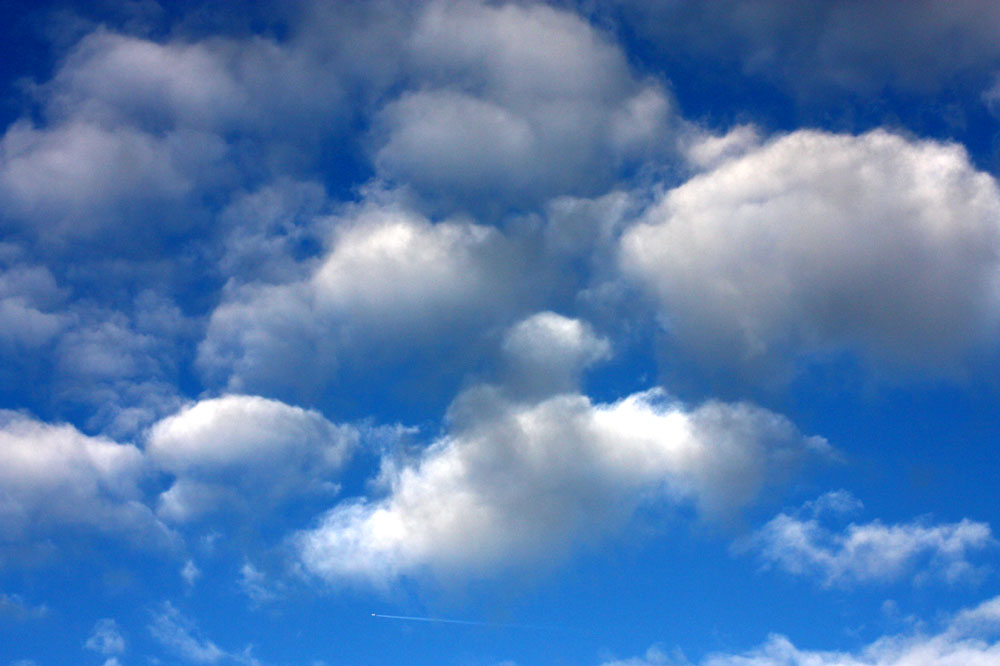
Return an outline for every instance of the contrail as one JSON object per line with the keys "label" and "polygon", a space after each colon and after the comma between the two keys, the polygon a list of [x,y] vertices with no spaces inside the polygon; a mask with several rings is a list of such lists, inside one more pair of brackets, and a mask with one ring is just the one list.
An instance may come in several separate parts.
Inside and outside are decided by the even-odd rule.
{"label": "contrail", "polygon": [[378,618],[423,622],[453,624],[488,627],[507,628],[545,629],[556,630],[560,629],[559,627],[538,625],[507,623],[499,623],[476,621],[452,619],[429,617],[406,616],[371,613],[371,617]]}

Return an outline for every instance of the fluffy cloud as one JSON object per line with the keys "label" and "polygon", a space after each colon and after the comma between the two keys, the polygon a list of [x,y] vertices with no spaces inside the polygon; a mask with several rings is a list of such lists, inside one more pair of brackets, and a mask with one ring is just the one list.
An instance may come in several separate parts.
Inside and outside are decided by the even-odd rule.
{"label": "fluffy cloud", "polygon": [[974,169],[960,146],[911,140],[879,130],[855,137],[802,130],[773,140],[666,193],[622,239],[622,267],[660,301],[662,320],[683,344],[700,352],[703,359],[756,363],[809,353],[851,349],[887,364],[909,363],[938,370],[954,368],[967,353],[994,339],[997,324],[1000,233],[1000,195],[993,177]]}
{"label": "fluffy cloud", "polygon": [[[983,602],[976,607],[958,612],[938,633],[928,634],[919,632],[884,636],[854,653],[799,649],[787,637],[774,634],[761,646],[740,654],[713,654],[700,661],[700,666],[912,666],[988,666],[1000,660],[1000,597]],[[691,662],[681,656],[671,658],[654,647],[642,658],[605,662],[604,666],[690,666]]]}
{"label": "fluffy cloud", "polygon": [[512,327],[505,336],[502,347],[508,366],[508,386],[518,393],[541,395],[549,395],[573,390],[579,384],[580,374],[587,366],[610,357],[611,351],[610,343],[604,338],[598,337],[586,323],[550,312],[542,312],[531,316]]}
{"label": "fluffy cloud", "polygon": [[842,492],[823,497],[818,503],[808,504],[795,514],[779,514],[754,534],[748,547],[758,551],[763,562],[797,575],[818,577],[826,585],[846,585],[875,582],[888,582],[912,575],[919,581],[931,577],[940,577],[952,582],[975,573],[976,569],[969,559],[970,552],[997,545],[989,526],[966,519],[957,523],[929,524],[925,521],[886,525],[878,521],[862,524],[851,523],[841,531],[834,531],[823,525],[820,519],[823,510],[835,502],[842,511],[845,501],[857,501]]}
{"label": "fluffy cloud", "polygon": [[[519,262],[509,242],[493,228],[457,221],[436,223],[393,204],[367,204],[338,224],[328,254],[315,264],[311,274],[301,281],[276,285],[251,284],[238,289],[213,312],[198,360],[209,378],[220,380],[234,391],[271,392],[284,389],[323,386],[340,367],[364,358],[369,369],[380,364],[398,364],[403,358],[413,362],[412,349],[421,348],[425,362],[418,367],[434,373],[427,365],[448,366],[435,359],[447,349],[452,359],[464,355],[452,343],[489,322],[506,317],[518,285],[517,271]],[[464,354],[477,347],[475,339],[466,341]],[[365,383],[367,372],[356,379]]]}
{"label": "fluffy cloud", "polygon": [[[394,77],[399,49],[377,46],[364,49],[366,58],[351,48],[362,33],[382,30],[386,36],[406,14],[402,9],[356,5],[292,11],[291,34],[284,42],[261,36],[192,38],[177,30],[172,38],[159,41],[98,28],[83,36],[61,59],[52,80],[32,87],[40,113],[12,124],[0,140],[0,201],[4,204],[6,224],[14,223],[42,244],[68,251],[83,240],[101,240],[91,248],[154,252],[165,239],[177,239],[180,234],[210,235],[206,219],[233,188],[257,185],[272,176],[308,166],[334,137],[343,140],[341,128],[366,105],[360,101]],[[320,22],[324,26],[322,41],[314,34]],[[329,13],[336,20],[316,20]]]}
{"label": "fluffy cloud", "polygon": [[160,468],[177,476],[179,480],[160,496],[159,513],[173,520],[186,520],[211,507],[219,500],[261,496],[267,501],[274,501],[288,494],[333,490],[337,487],[329,479],[329,475],[340,468],[359,437],[354,427],[333,425],[317,412],[254,396],[230,395],[192,404],[153,425],[147,439],[146,452],[150,460]]}
{"label": "fluffy cloud", "polygon": [[[191,223],[191,216],[182,214],[189,195],[205,184],[197,179],[206,164],[217,165],[226,153],[226,146],[217,138],[187,131],[172,132],[162,138],[128,126],[108,128],[80,120],[74,120],[51,128],[37,128],[23,121],[12,125],[0,140],[0,195],[9,216],[24,222],[29,234],[57,247],[65,241],[84,239],[97,235],[119,247],[129,247],[136,237],[151,241],[185,231]],[[141,217],[145,226],[135,227],[130,235],[122,236],[108,232]]]}
{"label": "fluffy cloud", "polygon": [[542,5],[431,2],[420,15],[406,45],[415,81],[423,83],[386,106],[376,117],[376,167],[386,176],[409,183],[433,200],[459,204],[481,212],[533,204],[555,194],[587,194],[611,184],[619,167],[662,153],[670,146],[677,121],[666,94],[655,84],[635,79],[621,50],[578,16]]}
{"label": "fluffy cloud", "polygon": [[0,354],[16,356],[25,350],[36,350],[51,341],[67,324],[66,317],[59,311],[66,294],[59,288],[53,275],[46,267],[25,262],[20,249],[13,245],[0,243]]}
{"label": "fluffy cloud", "polygon": [[49,112],[52,117],[86,116],[104,124],[139,123],[151,129],[186,127],[214,133],[227,133],[252,129],[278,132],[295,128],[300,131],[321,115],[333,116],[339,109],[342,95],[337,76],[319,76],[319,63],[305,50],[286,47],[264,37],[241,41],[221,38],[192,42],[178,40],[162,43],[99,29],[86,36],[75,46],[47,88],[49,93]]}
{"label": "fluffy cloud", "polygon": [[31,530],[44,530],[52,527],[83,526],[104,531],[133,534],[140,538],[165,540],[167,533],[142,502],[138,482],[145,468],[142,454],[135,446],[119,444],[105,438],[86,436],[70,425],[53,425],[40,422],[18,412],[1,411],[0,418],[0,522],[5,532],[4,540],[19,540]]}
{"label": "fluffy cloud", "polygon": [[[803,437],[787,419],[749,404],[708,403],[692,410],[669,400],[658,390],[635,394],[611,404],[596,404],[579,393],[562,393],[532,402],[514,401],[497,387],[479,386],[468,390],[455,401],[450,412],[451,429],[412,462],[386,461],[381,480],[389,492],[382,500],[345,502],[328,512],[316,527],[300,534],[297,540],[306,568],[330,580],[351,576],[383,581],[428,567],[439,571],[481,572],[534,560],[565,548],[576,538],[595,537],[623,522],[641,502],[654,498],[694,502],[704,513],[715,514],[741,507],[805,456],[829,450],[823,439]],[[534,350],[547,344],[556,355],[563,344],[571,351],[595,347],[593,339],[582,347],[569,322],[545,314],[515,328],[507,340],[518,340],[538,326],[547,333],[530,341]]]}

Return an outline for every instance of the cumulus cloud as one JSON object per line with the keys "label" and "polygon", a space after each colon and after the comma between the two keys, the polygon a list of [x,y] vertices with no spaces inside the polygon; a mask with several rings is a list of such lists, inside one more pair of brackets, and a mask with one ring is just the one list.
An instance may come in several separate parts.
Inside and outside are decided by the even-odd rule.
{"label": "cumulus cloud", "polygon": [[597,336],[586,322],[549,312],[542,312],[531,316],[512,327],[507,333],[502,344],[502,350],[508,364],[509,386],[519,393],[544,395],[571,391],[579,384],[580,374],[587,366],[610,357],[611,347],[607,339]]}
{"label": "cumulus cloud", "polygon": [[87,301],[73,303],[60,313],[67,324],[55,340],[49,357],[52,364],[47,380],[62,404],[82,405],[91,416],[84,425],[119,439],[134,439],[155,420],[176,409],[183,401],[175,384],[184,346],[189,343],[197,328],[168,297],[152,290],[145,290],[120,309],[103,307]]}
{"label": "cumulus cloud", "polygon": [[[477,348],[475,340],[466,340],[464,352],[452,344],[492,320],[505,318],[518,288],[518,259],[511,244],[495,229],[461,221],[430,222],[427,218],[394,204],[365,204],[337,224],[328,254],[315,264],[310,274],[300,281],[275,285],[250,284],[237,289],[212,314],[205,340],[199,348],[199,363],[209,378],[219,380],[235,391],[271,392],[288,388],[317,387],[329,382],[339,368],[364,357],[368,368],[407,359],[433,374],[435,366],[448,366],[436,360],[446,347],[452,359]],[[412,357],[410,350],[420,347],[427,362],[422,365]],[[367,372],[356,379],[363,384]]]}
{"label": "cumulus cloud", "polygon": [[764,563],[796,575],[819,578],[825,586],[889,582],[912,576],[917,582],[931,578],[940,578],[952,582],[975,575],[977,570],[970,558],[971,553],[997,545],[987,524],[965,519],[957,523],[930,524],[927,520],[887,525],[877,521],[862,524],[852,523],[837,532],[823,524],[821,517],[825,510],[833,508],[839,512],[861,506],[853,497],[841,491],[823,497],[792,514],[781,513],[755,533],[745,548],[756,551]]}
{"label": "cumulus cloud", "polygon": [[[996,663],[1000,657],[1000,597],[988,600],[973,608],[963,610],[956,614],[936,633],[918,632],[884,636],[854,652],[844,652],[801,649],[784,636],[775,634],[759,647],[739,654],[718,653],[710,655],[699,662],[700,666],[908,666],[916,664],[923,666],[986,666]],[[603,666],[691,666],[691,662],[681,656],[672,658],[654,647],[644,658],[605,662]]]}
{"label": "cumulus cloud", "polygon": [[138,483],[144,470],[143,455],[135,446],[117,443],[105,438],[84,435],[71,425],[54,425],[41,422],[20,413],[4,410],[0,414],[0,517],[5,541],[20,539],[32,531],[60,527],[82,526],[108,532],[132,534],[138,538],[163,541],[169,535],[142,502]]}
{"label": "cumulus cloud", "polygon": [[[22,221],[32,237],[57,246],[69,240],[87,239],[96,235],[122,249],[138,236],[149,243],[185,231],[192,220],[183,207],[189,194],[204,184],[196,179],[195,165],[218,164],[227,152],[221,139],[187,131],[155,136],[129,126],[106,128],[80,119],[52,127],[39,129],[24,121],[13,124],[0,140],[0,196],[10,217]],[[133,223],[140,215],[146,224],[125,236],[108,232]]]}
{"label": "cumulus cloud", "polygon": [[154,424],[148,434],[145,451],[154,465],[175,475],[178,480],[161,495],[158,510],[161,516],[178,521],[190,519],[226,499],[239,503],[237,498],[258,497],[272,502],[290,494],[335,490],[337,486],[328,477],[342,466],[358,439],[358,431],[350,426],[335,425],[316,412],[255,396],[229,395],[193,403]]}
{"label": "cumulus cloud", "polygon": [[318,76],[319,64],[301,49],[289,48],[262,36],[244,41],[220,38],[191,42],[180,39],[161,43],[100,28],[87,35],[75,46],[48,87],[50,115],[57,117],[84,115],[107,125],[138,122],[152,129],[188,127],[218,134],[251,129],[274,131],[301,129],[310,119],[316,123],[318,114],[336,114],[342,97],[337,76]]}
{"label": "cumulus cloud", "polygon": [[996,338],[1000,268],[1000,196],[994,178],[973,168],[961,146],[915,140],[880,131],[854,136],[802,130],[774,139],[664,194],[622,238],[621,266],[659,302],[661,319],[677,340],[709,363],[736,362],[750,365],[820,353],[850,350],[888,366],[907,364],[938,371],[953,371],[969,353]]}
{"label": "cumulus cloud", "polygon": [[20,354],[28,350],[35,351],[49,343],[68,323],[66,315],[61,309],[66,295],[59,287],[51,271],[47,267],[27,262],[21,249],[11,244],[0,243],[0,354],[11,355],[13,361]]}
{"label": "cumulus cloud", "polygon": [[590,194],[613,183],[618,167],[667,153],[679,124],[667,94],[656,84],[635,78],[621,50],[587,22],[572,13],[541,5],[432,2],[420,14],[406,44],[414,79],[423,83],[384,107],[375,118],[376,168],[388,177],[411,184],[433,200],[454,203],[482,212],[534,204],[557,194]]}
{"label": "cumulus cloud", "polygon": [[[498,387],[479,385],[460,395],[450,409],[450,430],[413,461],[385,461],[381,482],[389,492],[383,499],[344,502],[323,516],[318,525],[296,537],[302,559],[308,570],[330,580],[358,577],[380,582],[428,568],[438,571],[480,573],[533,561],[566,548],[576,539],[594,538],[624,522],[642,501],[692,502],[707,514],[725,513],[751,502],[763,486],[774,483],[793,465],[809,455],[829,451],[825,440],[802,436],[788,420],[752,405],[710,402],[693,409],[669,400],[658,389],[635,394],[612,404],[596,404],[580,393],[568,392],[528,402],[512,400]],[[557,324],[530,342],[535,350],[547,344],[554,354],[565,344],[580,349],[569,322],[546,314],[512,330],[510,340],[548,320]]]}
{"label": "cumulus cloud", "polygon": [[100,240],[88,249],[153,253],[169,239],[212,236],[208,216],[215,213],[213,202],[225,201],[233,189],[256,186],[272,177],[310,166],[332,139],[345,140],[342,130],[351,118],[367,109],[363,100],[393,79],[400,57],[397,40],[371,39],[367,49],[354,48],[361,35],[400,29],[408,13],[391,4],[357,3],[322,9],[323,3],[306,3],[291,13],[290,34],[284,41],[262,36],[194,38],[179,29],[170,38],[157,40],[97,27],[70,47],[50,80],[32,87],[39,113],[11,124],[0,140],[0,201],[5,205],[4,226],[13,225],[46,247],[70,252],[83,241]]}

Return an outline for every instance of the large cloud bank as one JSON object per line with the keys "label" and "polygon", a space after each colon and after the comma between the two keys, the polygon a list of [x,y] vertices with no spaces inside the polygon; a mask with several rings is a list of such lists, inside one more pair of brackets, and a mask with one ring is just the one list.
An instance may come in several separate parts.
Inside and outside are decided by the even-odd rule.
{"label": "large cloud bank", "polygon": [[711,363],[711,356],[740,363],[757,363],[807,354],[851,350],[882,363],[915,365],[939,370],[953,367],[995,338],[1000,302],[1000,196],[994,178],[973,168],[961,146],[913,140],[879,130],[855,137],[802,130],[775,139],[734,158],[668,192],[622,238],[622,266],[662,305],[661,318],[677,339]]}

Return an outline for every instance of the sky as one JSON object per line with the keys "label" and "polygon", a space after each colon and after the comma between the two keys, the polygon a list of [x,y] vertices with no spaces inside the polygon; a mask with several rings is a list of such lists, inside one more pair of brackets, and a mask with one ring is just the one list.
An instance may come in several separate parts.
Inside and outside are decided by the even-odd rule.
{"label": "sky", "polygon": [[96,2],[3,2],[0,13],[0,458],[0,666],[341,666],[982,666],[1000,661],[1000,234],[1000,3],[972,0],[783,0],[653,1],[303,0],[262,2],[103,0]]}

